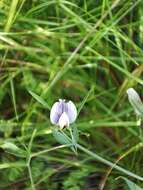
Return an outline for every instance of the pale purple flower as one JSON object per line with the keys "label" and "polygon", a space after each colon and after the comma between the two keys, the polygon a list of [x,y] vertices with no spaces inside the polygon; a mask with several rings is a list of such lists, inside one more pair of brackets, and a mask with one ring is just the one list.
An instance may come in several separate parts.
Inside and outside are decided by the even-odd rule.
{"label": "pale purple flower", "polygon": [[67,127],[76,120],[77,115],[77,111],[76,107],[72,101],[65,102],[67,101],[60,99],[59,100],[59,101],[54,103],[51,109],[50,114],[50,119],[52,124],[57,125],[62,129],[65,127]]}

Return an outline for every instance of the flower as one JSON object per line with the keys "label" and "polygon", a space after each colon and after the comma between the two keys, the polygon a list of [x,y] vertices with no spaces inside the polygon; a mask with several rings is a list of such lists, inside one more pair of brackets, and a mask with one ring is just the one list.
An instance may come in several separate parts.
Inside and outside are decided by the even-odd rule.
{"label": "flower", "polygon": [[129,88],[127,91],[129,101],[134,109],[137,115],[143,115],[143,104],[141,100],[139,95],[138,94],[133,88]]}
{"label": "flower", "polygon": [[77,111],[76,107],[72,101],[68,101],[67,103],[64,99],[59,99],[59,101],[54,103],[51,109],[50,114],[50,119],[52,124],[57,125],[62,129],[65,127],[67,127],[76,120],[77,115]]}

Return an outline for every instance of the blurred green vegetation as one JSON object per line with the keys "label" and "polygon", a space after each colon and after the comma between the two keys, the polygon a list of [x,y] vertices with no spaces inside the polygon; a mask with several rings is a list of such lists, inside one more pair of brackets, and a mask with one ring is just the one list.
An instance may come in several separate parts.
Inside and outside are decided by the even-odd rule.
{"label": "blurred green vegetation", "polygon": [[[50,108],[54,102],[61,98],[72,100],[80,111],[75,125],[76,125],[79,131],[79,144],[81,144],[87,149],[114,163],[115,162],[127,171],[131,171],[139,176],[143,176],[142,168],[143,166],[143,154],[142,150],[143,142],[142,129],[138,125],[136,116],[127,99],[126,90],[130,87],[134,87],[142,96],[143,74],[143,2],[140,0],[73,0],[69,1],[63,0],[0,0],[0,174],[1,178],[0,183],[0,190],[94,190],[125,190],[129,189],[124,180],[116,177],[125,176],[125,174],[115,169],[110,171],[110,168],[86,153],[79,150],[77,156],[67,147],[60,147],[59,143],[55,140],[51,132],[52,126],[49,119],[49,114]],[[46,102],[45,106],[42,105],[33,98],[30,92],[33,92],[39,96]],[[126,175],[126,177],[143,188],[143,182]]]}

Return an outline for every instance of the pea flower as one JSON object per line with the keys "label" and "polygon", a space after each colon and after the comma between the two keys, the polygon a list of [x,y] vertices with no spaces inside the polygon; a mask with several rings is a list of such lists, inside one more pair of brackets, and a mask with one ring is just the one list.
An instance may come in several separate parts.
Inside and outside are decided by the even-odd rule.
{"label": "pea flower", "polygon": [[77,116],[77,111],[76,107],[72,101],[68,101],[67,103],[64,99],[59,99],[59,101],[54,103],[51,109],[50,114],[50,119],[52,124],[57,125],[62,129],[66,127],[70,127],[68,126],[75,121]]}
{"label": "pea flower", "polygon": [[134,109],[136,114],[140,116],[143,115],[143,104],[141,100],[139,95],[138,94],[133,88],[129,88],[127,91],[128,97],[130,103]]}

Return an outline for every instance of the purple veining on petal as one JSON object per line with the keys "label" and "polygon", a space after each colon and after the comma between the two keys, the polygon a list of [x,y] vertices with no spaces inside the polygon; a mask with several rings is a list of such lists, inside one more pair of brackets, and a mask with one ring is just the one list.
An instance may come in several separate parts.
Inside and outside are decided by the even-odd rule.
{"label": "purple veining on petal", "polygon": [[63,99],[59,99],[59,102],[61,107],[62,113],[65,112],[66,112],[67,108],[65,107],[67,107],[66,103],[64,99],[62,100]]}
{"label": "purple veining on petal", "polygon": [[50,119],[53,124],[58,124],[59,119],[63,112],[63,102],[57,102],[52,106],[50,114]]}
{"label": "purple veining on petal", "polygon": [[58,122],[61,116],[65,109],[66,105],[65,100],[61,100],[60,98],[59,102],[54,103],[54,104],[51,109],[50,115],[50,119],[53,125],[54,124],[58,124]]}
{"label": "purple veining on petal", "polygon": [[52,124],[57,124],[59,119],[59,115],[58,111],[57,111],[59,106],[59,102],[58,102],[54,103],[54,104],[51,109],[50,114],[50,119]]}

